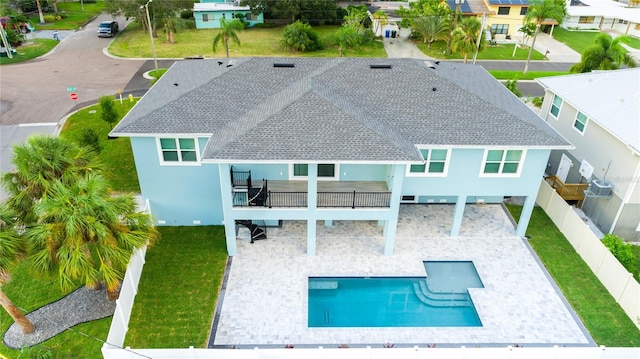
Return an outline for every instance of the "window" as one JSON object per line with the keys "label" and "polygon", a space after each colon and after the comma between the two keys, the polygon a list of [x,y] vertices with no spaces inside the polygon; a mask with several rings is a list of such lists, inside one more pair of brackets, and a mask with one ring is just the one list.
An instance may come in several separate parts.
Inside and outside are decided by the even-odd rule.
{"label": "window", "polygon": [[525,16],[527,14],[528,8],[529,7],[521,7],[520,11],[520,15],[523,16]]}
{"label": "window", "polygon": [[620,19],[619,18],[618,23],[623,24],[628,24],[628,21],[626,20]]}
{"label": "window", "polygon": [[209,20],[209,15],[207,14],[202,14],[202,21],[204,22],[208,22]]}
{"label": "window", "polygon": [[[339,174],[339,166],[335,164],[318,164],[318,179],[337,179],[337,175]],[[291,170],[293,180],[294,179],[300,179],[308,177],[308,164],[293,164]]]}
{"label": "window", "polygon": [[558,115],[562,104],[562,100],[558,95],[554,95],[553,102],[551,106],[550,113],[556,118],[558,118]]}
{"label": "window", "polygon": [[410,165],[408,175],[418,175],[441,176],[446,176],[448,168],[448,164],[449,150],[445,149],[420,149],[420,152],[425,162],[421,164]]}
{"label": "window", "polygon": [[519,175],[521,169],[520,165],[524,158],[524,150],[487,150],[485,153],[484,165],[481,175],[498,175],[515,176]]}
{"label": "window", "polygon": [[639,23],[637,24],[636,24],[634,28],[636,29],[634,30],[640,30],[640,23]]}
{"label": "window", "polygon": [[579,131],[580,133],[584,133],[585,128],[587,124],[588,120],[587,116],[580,112],[577,113],[577,114],[573,125],[575,129]]}
{"label": "window", "polygon": [[594,16],[580,16],[578,22],[578,23],[583,24],[592,24],[594,21]]}
{"label": "window", "polygon": [[507,24],[492,24],[490,30],[492,34],[508,34],[509,25]]}
{"label": "window", "polygon": [[247,13],[246,16],[246,20],[249,21],[257,21],[258,19],[258,15],[255,15],[251,13]]}
{"label": "window", "polygon": [[197,164],[199,160],[199,153],[197,143],[197,139],[191,138],[158,138],[159,146],[161,154],[161,163],[174,163]]}
{"label": "window", "polygon": [[510,7],[499,7],[498,10],[498,15],[509,15],[510,9]]}

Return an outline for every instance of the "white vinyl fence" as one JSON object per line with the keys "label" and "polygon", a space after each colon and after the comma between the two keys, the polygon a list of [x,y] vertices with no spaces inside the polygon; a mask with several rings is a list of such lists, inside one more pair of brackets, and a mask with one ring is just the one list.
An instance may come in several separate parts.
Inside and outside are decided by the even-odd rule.
{"label": "white vinyl fence", "polygon": [[640,330],[640,284],[635,279],[632,274],[628,272],[602,243],[600,239],[593,233],[583,219],[543,180],[536,200],[537,204],[543,208],[547,214],[610,293]]}

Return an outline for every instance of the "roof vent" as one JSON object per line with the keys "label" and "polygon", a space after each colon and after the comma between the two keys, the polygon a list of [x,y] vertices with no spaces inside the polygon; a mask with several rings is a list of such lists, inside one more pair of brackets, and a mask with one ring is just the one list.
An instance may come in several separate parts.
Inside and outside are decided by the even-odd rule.
{"label": "roof vent", "polygon": [[432,91],[436,92],[435,91],[438,89],[436,87],[432,87]]}
{"label": "roof vent", "polygon": [[435,63],[431,61],[424,61],[425,65],[430,68],[432,69],[436,69],[436,65],[440,62],[439,61]]}
{"label": "roof vent", "polygon": [[273,67],[278,68],[294,68],[295,66],[295,64],[293,63],[275,63],[274,62]]}
{"label": "roof vent", "polygon": [[371,64],[369,65],[371,69],[390,69],[392,68],[391,64]]}

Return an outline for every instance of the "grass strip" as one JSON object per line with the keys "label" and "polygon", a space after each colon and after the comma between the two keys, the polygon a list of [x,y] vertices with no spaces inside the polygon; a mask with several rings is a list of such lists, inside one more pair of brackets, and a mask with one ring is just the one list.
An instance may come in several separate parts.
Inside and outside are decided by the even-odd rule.
{"label": "grass strip", "polygon": [[[526,233],[530,237],[529,242],[554,280],[597,344],[609,347],[640,347],[640,331],[622,309],[568,241],[546,214],[542,208],[535,207]],[[522,210],[522,206],[506,205],[514,218],[518,219]]]}
{"label": "grass strip", "polygon": [[210,328],[227,258],[224,230],[222,226],[201,226],[196,227],[159,227],[161,238],[156,245],[148,249],[144,268],[132,313],[125,344],[134,348],[185,348],[191,346],[198,348],[206,347]]}
{"label": "grass strip", "polygon": [[494,77],[499,80],[509,80],[513,79],[522,80],[534,80],[535,78],[566,75],[570,73],[568,72],[540,71],[529,71],[526,75],[521,71],[499,70],[488,70],[489,73]]}
{"label": "grass strip", "polygon": [[0,65],[12,64],[27,61],[36,58],[45,54],[52,50],[59,42],[52,39],[45,39],[37,38],[30,40],[26,43],[16,48],[16,54],[14,54],[13,58],[4,57],[0,57]]}

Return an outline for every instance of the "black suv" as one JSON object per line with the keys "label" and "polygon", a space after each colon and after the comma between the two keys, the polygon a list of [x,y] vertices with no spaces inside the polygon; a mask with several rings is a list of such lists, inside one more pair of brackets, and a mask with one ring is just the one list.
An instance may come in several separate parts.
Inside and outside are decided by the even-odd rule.
{"label": "black suv", "polygon": [[97,31],[98,37],[113,37],[118,31],[118,22],[114,21],[104,21],[99,24]]}

